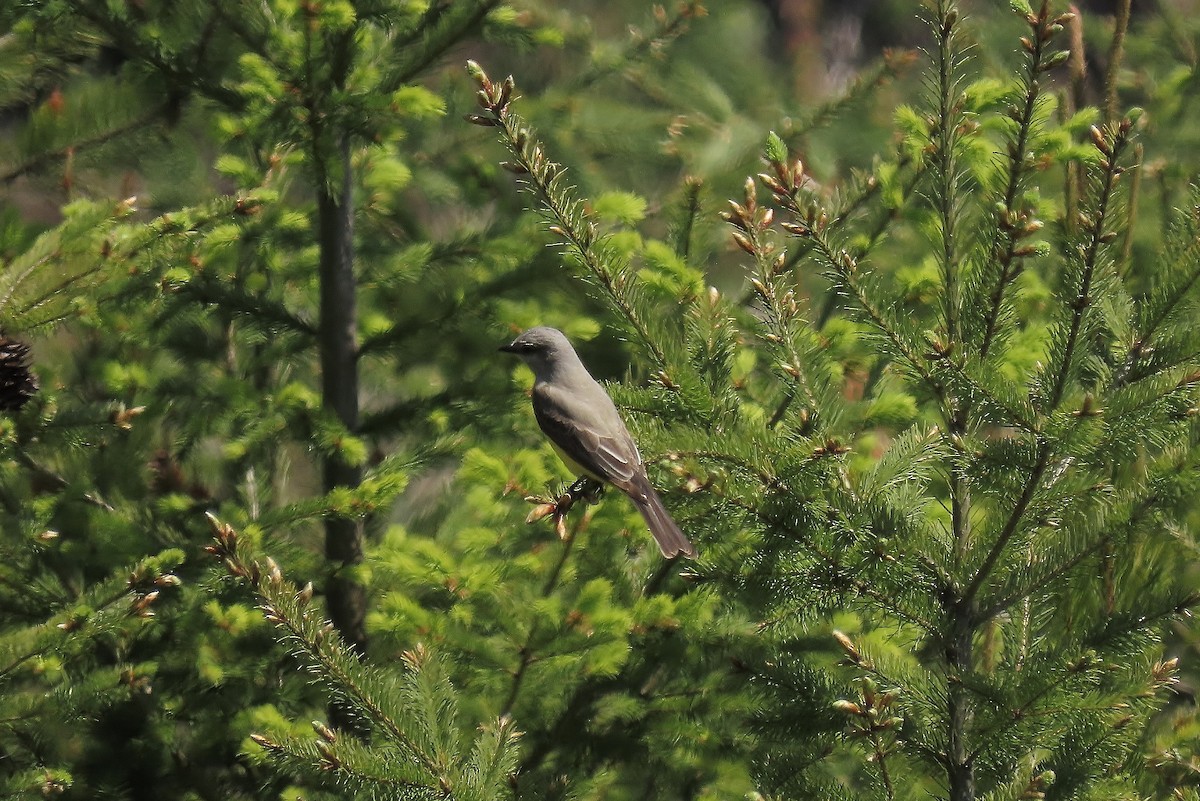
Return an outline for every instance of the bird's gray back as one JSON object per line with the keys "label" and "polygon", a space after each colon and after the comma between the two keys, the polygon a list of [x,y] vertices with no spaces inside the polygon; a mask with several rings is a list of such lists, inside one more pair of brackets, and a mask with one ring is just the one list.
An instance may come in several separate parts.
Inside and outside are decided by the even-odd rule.
{"label": "bird's gray back", "polygon": [[535,415],[544,432],[570,457],[599,476],[620,486],[629,482],[642,469],[640,455],[615,406],[603,387],[581,368],[582,375],[561,376],[535,383],[532,397]]}

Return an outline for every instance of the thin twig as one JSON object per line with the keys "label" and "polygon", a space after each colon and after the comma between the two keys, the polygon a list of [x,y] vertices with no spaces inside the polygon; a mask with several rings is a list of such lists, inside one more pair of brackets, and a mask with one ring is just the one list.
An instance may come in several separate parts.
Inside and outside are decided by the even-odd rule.
{"label": "thin twig", "polygon": [[[12,451],[17,461],[35,472],[39,477],[52,485],[54,489],[59,491],[67,489],[71,484],[63,476],[38,462],[24,449],[18,448]],[[112,513],[115,509],[100,497],[91,493],[82,493],[82,499],[91,505]]]}
{"label": "thin twig", "polygon": [[1114,31],[1109,50],[1104,81],[1105,104],[1104,109],[1104,118],[1106,122],[1114,122],[1118,116],[1118,101],[1117,80],[1124,54],[1124,41],[1130,19],[1131,9],[1131,0],[1120,0],[1115,21]]}
{"label": "thin twig", "polygon": [[7,185],[19,178],[42,167],[48,163],[106,143],[122,135],[144,127],[163,115],[168,106],[160,105],[154,107],[148,112],[118,127],[100,132],[55,149],[36,154],[25,161],[11,168],[0,176],[0,183]]}
{"label": "thin twig", "polygon": [[[502,718],[508,716],[515,704],[528,669],[535,659],[533,647],[538,631],[538,621],[536,617],[531,624],[524,643],[519,650],[520,660],[513,676],[509,691],[498,715]],[[559,556],[540,594],[543,599],[548,598],[557,586],[561,574],[579,534],[591,518],[586,514],[579,518],[569,532]]]}
{"label": "thin twig", "polygon": [[1127,214],[1119,270],[1123,276],[1131,264],[1139,202],[1142,182],[1144,149],[1142,142],[1137,142],[1134,148],[1134,162],[1130,169],[1131,175]]}

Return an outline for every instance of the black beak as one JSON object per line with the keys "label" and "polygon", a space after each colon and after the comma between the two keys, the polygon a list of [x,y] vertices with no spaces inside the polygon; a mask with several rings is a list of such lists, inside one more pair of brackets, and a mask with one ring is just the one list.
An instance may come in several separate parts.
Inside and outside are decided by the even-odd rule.
{"label": "black beak", "polygon": [[512,353],[517,353],[518,349],[514,346],[513,342],[502,346],[497,349],[501,352]]}

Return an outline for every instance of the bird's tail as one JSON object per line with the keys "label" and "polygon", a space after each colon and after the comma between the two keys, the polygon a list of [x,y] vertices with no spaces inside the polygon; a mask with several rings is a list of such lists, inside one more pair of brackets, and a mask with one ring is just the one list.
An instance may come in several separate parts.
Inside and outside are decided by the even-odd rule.
{"label": "bird's tail", "polygon": [[680,554],[694,559],[697,554],[696,548],[684,534],[666,509],[647,477],[643,475],[634,479],[632,491],[627,493],[644,518],[650,531],[665,557],[672,558]]}

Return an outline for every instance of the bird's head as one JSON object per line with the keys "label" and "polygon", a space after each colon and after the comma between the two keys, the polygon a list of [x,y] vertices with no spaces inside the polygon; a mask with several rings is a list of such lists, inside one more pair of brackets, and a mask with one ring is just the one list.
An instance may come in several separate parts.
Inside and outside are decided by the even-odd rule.
{"label": "bird's head", "polygon": [[517,355],[526,362],[538,378],[547,377],[556,369],[578,360],[574,350],[564,334],[556,329],[542,326],[529,329],[523,332],[507,345],[500,347],[501,351]]}

